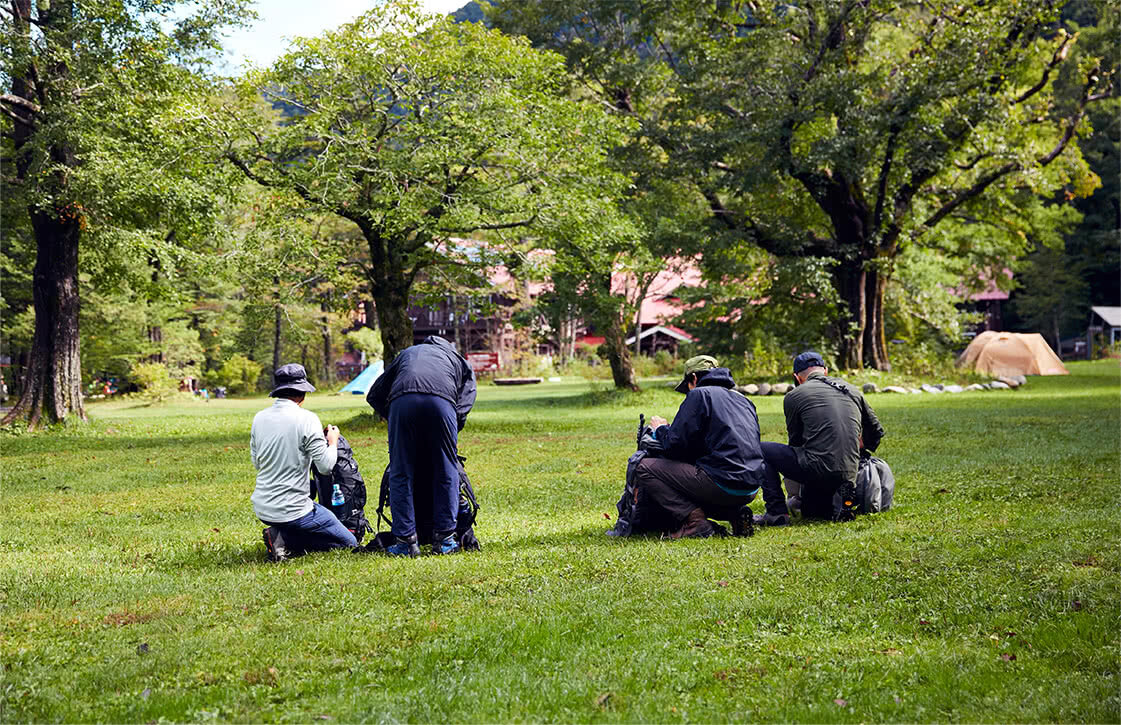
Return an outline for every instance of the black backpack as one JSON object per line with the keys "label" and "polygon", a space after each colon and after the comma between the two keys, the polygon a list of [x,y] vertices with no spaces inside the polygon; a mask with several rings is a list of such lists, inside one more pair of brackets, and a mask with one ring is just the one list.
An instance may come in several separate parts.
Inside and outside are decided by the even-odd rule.
{"label": "black backpack", "polygon": [[[454,537],[464,551],[476,551],[482,548],[474,532],[473,525],[476,521],[479,507],[474,491],[464,467],[465,457],[457,455],[457,467],[459,475],[459,500]],[[431,544],[433,530],[432,491],[413,489],[414,517],[418,545]],[[388,464],[382,476],[377,513],[379,530],[383,522],[389,528],[393,522],[386,513],[389,503],[389,468]],[[393,543],[394,539],[390,531],[379,531],[367,548],[383,549]]]}
{"label": "black backpack", "polygon": [[[321,474],[312,466],[311,497],[332,512],[336,517],[355,537],[360,544],[367,532],[373,530],[364,512],[367,496],[366,486],[353,455],[352,449],[346,439],[340,435],[338,442],[338,455],[336,463],[330,474]],[[345,501],[339,506],[332,505],[334,487],[337,483]]]}
{"label": "black backpack", "polygon": [[659,457],[664,453],[664,449],[653,433],[652,429],[645,424],[645,417],[640,415],[637,437],[637,450],[628,460],[623,494],[617,504],[618,518],[614,527],[607,532],[609,536],[622,537],[647,533],[662,533],[676,529],[679,525],[673,516],[647,494],[645,489],[637,487],[635,481],[635,472],[639,463],[646,457]]}

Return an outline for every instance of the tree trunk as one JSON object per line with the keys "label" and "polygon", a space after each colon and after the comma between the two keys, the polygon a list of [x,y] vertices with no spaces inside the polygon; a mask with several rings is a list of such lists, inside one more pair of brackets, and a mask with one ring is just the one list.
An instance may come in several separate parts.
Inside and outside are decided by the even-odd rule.
{"label": "tree trunk", "polygon": [[884,298],[887,280],[874,265],[865,266],[864,260],[843,261],[837,268],[834,274],[837,290],[847,307],[847,314],[839,321],[838,334],[840,345],[839,366],[843,369],[860,369],[866,366],[885,371],[891,370],[886,344],[884,321]]}
{"label": "tree trunk", "polygon": [[616,389],[638,390],[629,349],[625,342],[625,327],[623,322],[617,315],[611,322],[605,334],[605,342],[608,358],[612,371],[613,379]]}
{"label": "tree trunk", "polygon": [[362,304],[363,304],[365,319],[365,327],[375,330],[377,329],[377,318],[375,305],[373,300],[364,300]]}
{"label": "tree trunk", "polygon": [[274,306],[273,352],[272,359],[273,371],[277,370],[281,365],[282,329],[282,307],[278,300]]}
{"label": "tree trunk", "polygon": [[413,325],[408,313],[409,285],[402,280],[386,279],[375,285],[376,291],[374,299],[378,312],[378,320],[383,346],[383,359],[387,365],[403,350],[413,344]]}
{"label": "tree trunk", "polygon": [[332,355],[332,342],[330,328],[330,323],[327,304],[325,300],[321,302],[321,330],[323,346],[323,358],[322,362],[323,368],[323,385],[330,385],[334,383],[334,375]]}
{"label": "tree trunk", "polygon": [[843,369],[859,369],[863,367],[864,335],[866,324],[866,274],[862,259],[853,261],[843,261],[834,272],[838,293],[847,306],[847,312],[839,322],[838,334],[840,345],[838,364]]}
{"label": "tree trunk", "polygon": [[865,364],[878,370],[887,371],[891,369],[886,346],[884,323],[884,298],[887,280],[877,267],[870,267],[866,273],[866,291],[865,296],[867,312],[864,333],[864,349],[863,356]]}
{"label": "tree trunk", "polygon": [[35,328],[29,363],[24,373],[20,398],[2,422],[6,424],[19,419],[26,419],[30,429],[65,421],[71,414],[86,421],[81,391],[78,272],[79,242],[81,230],[80,216],[74,212],[48,212],[32,210],[30,216],[37,243],[37,256],[33,274],[33,298],[35,313]]}

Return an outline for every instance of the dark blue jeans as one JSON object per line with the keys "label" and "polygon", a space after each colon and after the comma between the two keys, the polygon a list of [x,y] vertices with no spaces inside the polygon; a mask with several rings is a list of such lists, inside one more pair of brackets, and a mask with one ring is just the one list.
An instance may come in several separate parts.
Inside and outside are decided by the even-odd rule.
{"label": "dark blue jeans", "polygon": [[459,488],[459,472],[456,458],[458,441],[456,410],[449,401],[438,396],[420,393],[411,393],[394,398],[389,407],[389,435],[390,465],[389,492],[393,535],[406,538],[416,534],[414,492],[430,492],[432,503],[432,532],[434,536],[446,536],[455,530]]}
{"label": "dark blue jeans", "polygon": [[767,513],[772,515],[787,514],[786,500],[779,478],[779,473],[802,484],[801,495],[803,517],[831,519],[833,512],[833,495],[844,481],[835,477],[824,477],[817,473],[806,470],[799,465],[794,448],[784,444],[765,441],[761,443],[763,457],[767,464],[768,474],[763,486],[763,496]]}
{"label": "dark blue jeans", "polygon": [[324,551],[336,548],[354,548],[358,545],[355,536],[327,509],[318,503],[313,503],[312,511],[300,518],[287,522],[271,522],[263,521],[266,525],[274,527],[281,532],[285,545],[293,555],[312,551]]}

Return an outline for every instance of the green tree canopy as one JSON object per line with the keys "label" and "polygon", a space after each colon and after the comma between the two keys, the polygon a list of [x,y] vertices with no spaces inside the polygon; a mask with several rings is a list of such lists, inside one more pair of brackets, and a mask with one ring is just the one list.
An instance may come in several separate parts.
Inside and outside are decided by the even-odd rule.
{"label": "green tree canopy", "polygon": [[[873,0],[798,3],[749,2],[633,4],[539,0],[498,3],[490,16],[501,27],[563,52],[573,73],[603,102],[642,121],[636,144],[660,148],[670,170],[696,186],[709,203],[715,241],[733,246],[749,243],[775,255],[832,259],[834,284],[847,312],[837,334],[842,365],[887,367],[883,301],[896,259],[909,246],[920,245],[952,254],[971,254],[972,232],[982,228],[989,243],[999,243],[1006,259],[1027,250],[1021,211],[1027,199],[1062,189],[1084,196],[1096,186],[1074,142],[1089,104],[1110,95],[1114,57],[1073,52],[1078,35],[1059,26],[1059,2],[1000,2],[972,4],[935,0],[913,3]],[[1059,82],[1075,89],[1069,97],[1055,91]]]}
{"label": "green tree canopy", "polygon": [[[306,207],[353,221],[369,246],[368,274],[387,360],[412,343],[412,326],[407,314],[410,291],[420,275],[442,266],[470,266],[478,262],[475,252],[454,240],[480,232],[529,227],[549,208],[564,207],[566,178],[594,173],[604,154],[602,140],[612,127],[606,116],[566,100],[563,59],[483,26],[423,15],[408,2],[388,2],[321,38],[301,39],[270,68],[249,74],[236,88],[244,104],[220,116],[203,111],[203,132],[222,141],[221,153],[250,179],[298,198]],[[282,122],[250,110],[261,93],[287,112]]]}

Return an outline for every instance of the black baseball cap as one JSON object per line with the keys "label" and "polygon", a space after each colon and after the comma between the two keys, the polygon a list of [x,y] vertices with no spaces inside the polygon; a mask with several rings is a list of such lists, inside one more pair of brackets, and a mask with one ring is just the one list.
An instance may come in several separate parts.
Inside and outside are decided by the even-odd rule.
{"label": "black baseball cap", "polygon": [[804,351],[793,358],[793,372],[796,374],[800,373],[806,369],[812,367],[827,367],[821,355],[814,351]]}

